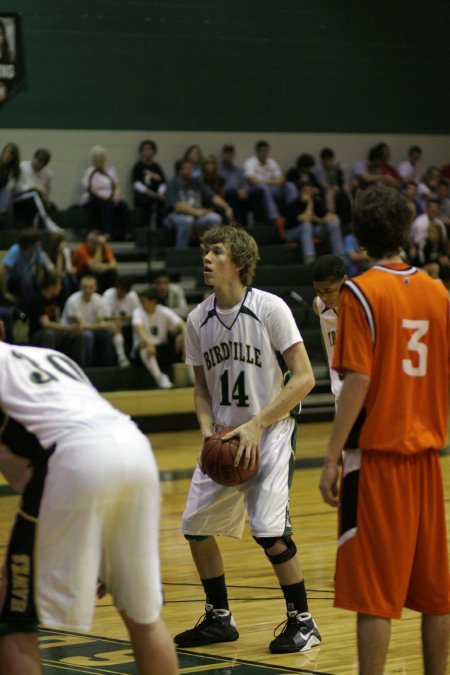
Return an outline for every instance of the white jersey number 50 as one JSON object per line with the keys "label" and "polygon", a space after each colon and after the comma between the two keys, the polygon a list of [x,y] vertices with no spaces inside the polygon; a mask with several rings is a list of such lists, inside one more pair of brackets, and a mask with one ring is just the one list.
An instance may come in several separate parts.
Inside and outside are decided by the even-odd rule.
{"label": "white jersey number 50", "polygon": [[417,356],[414,360],[418,364],[414,366],[412,360],[408,359],[402,359],[402,365],[403,371],[408,375],[414,377],[421,377],[425,376],[427,369],[428,346],[419,340],[426,334],[429,329],[429,320],[414,320],[402,319],[402,328],[414,331],[411,336],[407,344],[408,350],[417,354],[418,358],[418,363]]}

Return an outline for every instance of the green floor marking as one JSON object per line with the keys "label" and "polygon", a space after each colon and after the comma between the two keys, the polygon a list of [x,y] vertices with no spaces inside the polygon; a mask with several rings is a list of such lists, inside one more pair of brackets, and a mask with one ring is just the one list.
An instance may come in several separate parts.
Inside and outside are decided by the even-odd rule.
{"label": "green floor marking", "polygon": [[[44,675],[71,675],[82,674],[99,675],[103,674],[116,675],[136,675],[136,671],[131,646],[127,641],[104,638],[95,636],[42,629],[39,633],[42,666]],[[210,675],[267,675],[280,675],[284,673],[299,673],[305,675],[331,675],[317,671],[269,665],[238,659],[223,657],[214,657],[206,654],[180,650],[178,654],[181,675],[202,675],[206,673]]]}

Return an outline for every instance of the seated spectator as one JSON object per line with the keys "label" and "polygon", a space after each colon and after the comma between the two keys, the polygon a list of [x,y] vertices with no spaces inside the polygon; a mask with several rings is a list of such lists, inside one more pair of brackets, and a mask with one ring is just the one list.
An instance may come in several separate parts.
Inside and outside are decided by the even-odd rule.
{"label": "seated spectator", "polygon": [[398,181],[390,175],[383,172],[383,149],[379,144],[369,150],[367,160],[360,160],[354,164],[351,170],[348,184],[350,192],[354,195],[359,190],[364,189],[375,183],[379,183],[393,187],[398,187]]}
{"label": "seated spectator", "polygon": [[224,144],[222,151],[222,157],[218,167],[218,173],[224,182],[223,191],[224,198],[233,210],[236,220],[243,225],[248,225],[247,217],[250,206],[249,199],[249,186],[245,177],[243,169],[235,164],[235,149],[233,144]]}
{"label": "seated spectator", "polygon": [[302,184],[306,183],[310,184],[325,194],[321,186],[314,173],[315,163],[315,159],[311,154],[303,153],[297,158],[295,167],[289,169],[286,174],[286,180],[294,183],[297,187]]}
{"label": "seated spectator", "polygon": [[80,290],[71,295],[67,300],[63,310],[61,321],[64,325],[70,326],[75,324],[82,333],[84,340],[84,367],[99,366],[110,366],[115,364],[115,358],[113,336],[117,331],[116,325],[104,319],[104,309],[102,296],[96,292],[98,286],[94,276],[86,276],[81,279]]}
{"label": "seated spectator", "polygon": [[85,242],[78,245],[75,249],[72,256],[72,264],[74,272],[78,280],[87,274],[94,276],[97,280],[97,285],[100,293],[102,293],[108,288],[114,286],[117,275],[117,262],[113,252],[106,241],[106,237],[97,230],[93,230],[87,234]]}
{"label": "seated spectator", "polygon": [[128,358],[132,348],[132,331],[131,322],[133,311],[140,306],[139,298],[136,292],[131,289],[131,281],[122,277],[118,277],[115,282],[115,286],[106,290],[103,294],[104,312],[104,317],[109,321],[114,321],[118,329],[113,338],[118,358],[118,365],[122,367],[130,366]]}
{"label": "seated spectator", "polygon": [[47,149],[41,148],[36,150],[32,160],[25,160],[20,163],[20,173],[13,200],[14,206],[14,216],[15,220],[37,227],[42,223],[45,229],[54,232],[61,232],[61,229],[54,220],[56,209],[50,200],[52,173],[48,168],[51,157],[50,153]]}
{"label": "seated spectator", "polygon": [[446,179],[441,178],[438,184],[436,191],[436,196],[439,202],[439,206],[437,216],[444,224],[446,228],[447,232],[447,239],[450,234],[450,206],[449,183]]}
{"label": "seated spectator", "polygon": [[427,234],[423,248],[422,256],[423,262],[422,269],[428,273],[431,277],[436,279],[441,277],[441,272],[443,267],[448,267],[450,262],[449,255],[449,246],[447,237],[443,234],[442,230],[437,223],[429,223]]}
{"label": "seated spectator", "polygon": [[426,208],[427,202],[430,197],[436,197],[436,194],[439,182],[441,179],[441,174],[440,169],[436,166],[432,166],[427,168],[418,186],[418,198],[422,201],[424,208]]}
{"label": "seated spectator", "polygon": [[59,303],[61,310],[64,305],[68,297],[78,289],[79,285],[72,263],[72,253],[69,245],[66,240],[64,232],[59,233],[47,232],[43,239],[42,247],[49,259],[53,264],[55,273],[60,277],[61,287]]}
{"label": "seated spectator", "polygon": [[202,179],[202,170],[203,166],[204,158],[201,148],[197,145],[190,145],[186,150],[183,156],[183,159],[191,162],[192,168],[192,179]]}
{"label": "seated spectator", "polygon": [[444,237],[446,237],[446,229],[444,224],[438,219],[437,215],[439,207],[439,203],[436,197],[430,196],[428,199],[425,213],[415,219],[412,225],[410,234],[412,245],[409,253],[410,257],[419,265],[423,265],[424,261],[424,248],[430,224],[435,223],[441,230]]}
{"label": "seated spectator", "polygon": [[353,233],[349,233],[344,238],[344,249],[348,260],[347,267],[349,277],[357,276],[365,271],[369,268],[369,258],[367,252],[361,248],[358,241]]}
{"label": "seated spectator", "polygon": [[403,193],[408,200],[412,208],[413,212],[415,218],[424,213],[425,211],[422,201],[417,197],[418,191],[418,187],[416,182],[412,180],[408,180],[405,184],[403,189]]}
{"label": "seated spectator", "polygon": [[297,241],[301,244],[305,263],[312,263],[316,258],[315,242],[328,240],[333,255],[344,256],[344,246],[339,221],[336,215],[328,211],[323,197],[318,189],[310,183],[305,183],[299,186],[298,198],[289,205],[285,232],[280,227],[280,233],[282,240],[290,242]]}
{"label": "seated spectator", "polygon": [[411,181],[415,182],[416,186],[420,182],[422,171],[421,167],[422,149],[417,145],[411,145],[408,150],[408,158],[400,163],[397,168],[399,176],[404,186]]}
{"label": "seated spectator", "polygon": [[221,224],[222,220],[221,216],[214,210],[214,206],[221,207],[224,211],[226,218],[230,220],[234,217],[231,208],[220,195],[214,193],[209,187],[198,180],[192,178],[192,165],[190,161],[182,159],[175,163],[175,175],[168,183],[166,195],[166,207],[169,213],[164,221],[164,227],[175,228],[176,232],[176,248],[188,248],[196,226],[201,230]]}
{"label": "seated spectator", "polygon": [[90,155],[92,164],[85,171],[82,178],[82,191],[81,204],[89,209],[97,228],[110,237],[120,239],[132,239],[130,218],[128,206],[121,194],[121,188],[117,173],[114,167],[107,165],[106,160],[106,151],[102,146],[96,145],[91,148]]}
{"label": "seated spectator", "polygon": [[450,163],[448,163],[443,166],[442,166],[440,170],[441,172],[441,177],[446,180],[450,183]]}
{"label": "seated spectator", "polygon": [[352,209],[351,197],[345,188],[345,183],[344,172],[340,164],[336,163],[334,151],[330,148],[324,147],[320,153],[320,164],[314,164],[312,171],[325,197],[328,210],[332,213],[336,213],[340,220],[342,226],[348,226],[351,221],[351,207]]}
{"label": "seated spectator", "polygon": [[134,193],[134,206],[145,210],[146,218],[148,224],[156,227],[162,224],[164,201],[164,196],[166,185],[166,178],[162,167],[153,159],[157,152],[157,146],[155,142],[151,140],[143,140],[139,146],[140,159],[134,166],[132,172],[132,181]]}
{"label": "seated spectator", "polygon": [[182,358],[184,353],[184,345],[185,323],[177,314],[167,307],[158,304],[155,288],[151,288],[139,293],[141,307],[133,311],[132,323],[134,334],[133,355],[136,360],[144,365],[153,377],[158,387],[163,389],[172,388],[173,384],[165,372],[169,366]]}
{"label": "seated spectator", "polygon": [[202,175],[201,177],[204,183],[209,186],[214,193],[224,196],[224,186],[225,182],[218,172],[218,165],[216,157],[211,154],[205,157],[202,166]]}
{"label": "seated spectator", "polygon": [[19,149],[17,145],[13,143],[7,143],[2,150],[0,156],[0,225],[10,226],[12,219],[12,200],[15,193],[17,183],[19,179],[20,171],[20,158]]}
{"label": "seated spectator", "polygon": [[42,233],[34,228],[29,228],[20,232],[17,243],[12,245],[8,250],[5,257],[0,265],[0,290],[5,301],[16,306],[21,311],[28,315],[30,310],[34,291],[39,287],[45,270],[50,270],[54,267],[41,247]]}
{"label": "seated spectator", "polygon": [[244,162],[244,173],[249,186],[250,198],[252,202],[252,210],[256,213],[258,219],[262,206],[263,214],[263,219],[274,225],[283,225],[285,221],[284,215],[287,205],[297,198],[297,187],[290,182],[285,182],[282,172],[277,162],[269,157],[270,147],[268,143],[262,140],[255,144],[255,154]]}
{"label": "seated spectator", "polygon": [[83,337],[80,325],[76,323],[68,324],[61,323],[61,315],[59,303],[61,288],[61,281],[59,277],[53,270],[45,274],[39,290],[35,291],[29,317],[29,330],[31,343],[36,346],[52,348],[62,352],[72,358],[81,366],[85,366],[83,343]]}
{"label": "seated spectator", "polygon": [[158,303],[171,309],[182,319],[187,319],[188,307],[184,291],[180,285],[175,283],[172,283],[169,274],[166,270],[159,270],[154,276],[154,286],[156,291]]}
{"label": "seated spectator", "polygon": [[379,152],[381,157],[381,171],[383,175],[392,177],[392,187],[400,187],[401,182],[400,177],[395,167],[390,163],[391,155],[391,150],[389,145],[383,142],[377,145],[376,148]]}

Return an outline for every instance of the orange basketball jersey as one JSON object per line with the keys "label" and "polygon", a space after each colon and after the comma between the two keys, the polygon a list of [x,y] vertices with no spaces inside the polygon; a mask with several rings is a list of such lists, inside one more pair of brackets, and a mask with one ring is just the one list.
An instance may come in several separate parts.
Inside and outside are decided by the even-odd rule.
{"label": "orange basketball jersey", "polygon": [[371,379],[365,406],[366,417],[359,437],[359,444],[362,449],[407,453],[414,453],[429,449],[441,449],[445,444],[447,428],[448,384],[450,369],[450,327],[448,294],[443,285],[415,268],[403,263],[392,263],[385,265],[377,265],[362,275],[345,282],[340,298],[337,338],[334,352],[333,367],[340,372],[351,370],[369,375]]}

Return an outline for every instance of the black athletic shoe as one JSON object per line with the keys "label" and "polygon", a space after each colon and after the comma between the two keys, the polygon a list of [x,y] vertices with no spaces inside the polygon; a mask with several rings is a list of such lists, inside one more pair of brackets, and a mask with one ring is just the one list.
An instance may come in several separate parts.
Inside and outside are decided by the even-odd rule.
{"label": "black athletic shoe", "polygon": [[237,630],[235,621],[230,611],[222,609],[214,609],[212,605],[207,604],[205,607],[205,614],[201,616],[194,628],[185,631],[175,636],[174,643],[181,647],[195,647],[215,643],[234,641],[238,639],[239,635]]}
{"label": "black athletic shoe", "polygon": [[272,653],[286,653],[307,651],[312,647],[321,643],[321,637],[314,620],[310,613],[300,613],[296,611],[291,611],[287,613],[287,620],[278,626],[274,632],[274,636],[279,627],[284,624],[283,631],[270,643],[269,648]]}

